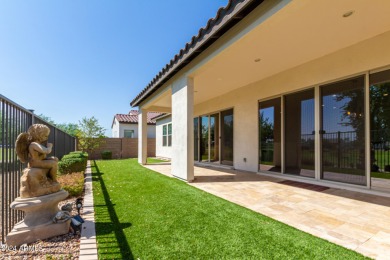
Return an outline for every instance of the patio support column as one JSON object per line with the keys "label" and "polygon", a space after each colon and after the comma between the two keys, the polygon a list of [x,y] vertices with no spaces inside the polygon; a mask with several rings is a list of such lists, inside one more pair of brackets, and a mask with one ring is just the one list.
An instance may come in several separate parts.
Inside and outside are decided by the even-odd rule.
{"label": "patio support column", "polygon": [[147,156],[147,111],[144,109],[140,108],[139,110],[138,119],[138,162],[141,164],[146,164]]}
{"label": "patio support column", "polygon": [[194,141],[193,118],[194,92],[193,79],[184,77],[172,83],[172,159],[172,175],[181,179],[188,181],[189,182],[194,180]]}

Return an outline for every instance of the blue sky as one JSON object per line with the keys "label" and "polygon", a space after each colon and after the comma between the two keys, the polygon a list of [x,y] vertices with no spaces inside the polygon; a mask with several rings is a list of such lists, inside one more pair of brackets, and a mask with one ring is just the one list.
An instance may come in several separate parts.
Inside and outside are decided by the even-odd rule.
{"label": "blue sky", "polygon": [[29,109],[34,109],[36,114],[44,114],[58,123],[77,123],[81,118],[95,116],[106,130],[106,135],[111,136],[111,125],[113,117],[116,113],[127,113],[131,109],[130,102],[196,33],[200,28],[205,26],[209,18],[215,17],[217,10],[228,3],[228,0],[153,0],[149,1],[123,0],[102,1],[74,0],[42,1],[2,0],[0,4],[0,94]]}

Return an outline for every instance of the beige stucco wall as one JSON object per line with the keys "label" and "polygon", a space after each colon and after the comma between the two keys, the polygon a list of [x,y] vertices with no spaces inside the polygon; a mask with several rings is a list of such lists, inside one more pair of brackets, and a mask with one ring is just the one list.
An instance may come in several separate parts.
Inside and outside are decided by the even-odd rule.
{"label": "beige stucco wall", "polygon": [[[258,160],[258,101],[291,92],[316,86],[360,74],[364,74],[372,70],[387,66],[390,66],[390,31],[383,34],[338,51],[268,78],[240,88],[231,92],[195,106],[194,111],[194,116],[202,115],[234,107],[234,167],[238,169],[256,172]],[[246,163],[242,158],[247,158]],[[196,88],[196,77],[194,83]]]}

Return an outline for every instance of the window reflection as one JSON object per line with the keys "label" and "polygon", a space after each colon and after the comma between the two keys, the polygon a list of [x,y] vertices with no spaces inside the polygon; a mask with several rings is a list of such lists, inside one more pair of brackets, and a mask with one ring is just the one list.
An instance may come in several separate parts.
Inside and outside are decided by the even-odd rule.
{"label": "window reflection", "polygon": [[366,184],[365,169],[365,130],[364,107],[364,76],[347,80],[321,87],[322,115],[322,178],[328,180],[364,185]]}

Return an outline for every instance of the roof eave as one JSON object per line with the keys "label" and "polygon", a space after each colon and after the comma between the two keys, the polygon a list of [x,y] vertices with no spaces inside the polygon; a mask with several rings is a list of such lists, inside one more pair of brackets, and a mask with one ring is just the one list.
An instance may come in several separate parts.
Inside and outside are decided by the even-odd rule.
{"label": "roof eave", "polygon": [[193,36],[191,42],[186,44],[184,48],[167,64],[143,90],[131,101],[130,105],[133,107],[137,106],[151,95],[189,63],[204,51],[230,29],[239,22],[265,0],[229,0],[227,6],[219,9],[215,18],[209,19],[205,28],[201,28],[197,36]]}

